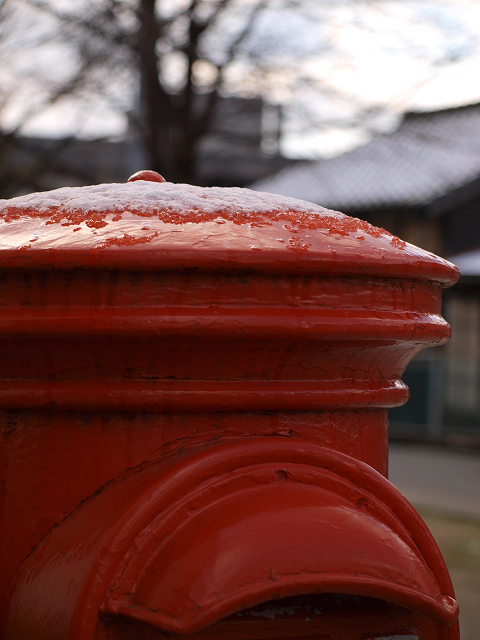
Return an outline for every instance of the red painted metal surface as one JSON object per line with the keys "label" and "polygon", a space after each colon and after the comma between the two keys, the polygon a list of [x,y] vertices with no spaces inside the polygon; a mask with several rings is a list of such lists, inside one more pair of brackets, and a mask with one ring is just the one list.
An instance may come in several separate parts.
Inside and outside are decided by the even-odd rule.
{"label": "red painted metal surface", "polygon": [[280,598],[317,598],[311,617],[294,614],[295,635],[319,635],[344,640],[392,633],[450,640],[458,638],[457,609],[451,584],[438,548],[418,516],[387,480],[387,408],[405,402],[409,392],[400,379],[407,362],[421,349],[447,340],[450,328],[441,317],[441,288],[455,282],[459,272],[450,264],[363,222],[306,203],[238,189],[207,189],[166,183],[141,171],[127,184],[65,189],[0,202],[0,421],[2,468],[0,623],[8,638],[61,639],[160,637],[165,631],[197,636],[280,637],[290,634],[284,618],[258,625],[257,613],[234,613]]}

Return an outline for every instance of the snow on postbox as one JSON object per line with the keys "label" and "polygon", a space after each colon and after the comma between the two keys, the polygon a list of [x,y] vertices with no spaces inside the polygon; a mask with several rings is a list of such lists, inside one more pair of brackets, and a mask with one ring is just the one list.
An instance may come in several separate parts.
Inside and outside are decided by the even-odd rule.
{"label": "snow on postbox", "polygon": [[83,640],[181,637],[214,639],[317,637],[326,640],[452,640],[458,638],[458,609],[444,561],[427,528],[411,506],[387,480],[387,408],[405,403],[409,392],[400,379],[405,366],[420,349],[446,341],[450,329],[441,316],[441,288],[454,283],[458,272],[451,264],[366,223],[305,202],[241,189],[204,188],[166,183],[146,172],[130,183],[61,189],[2,201],[0,233],[0,401],[2,472],[2,508],[0,597],[2,637],[12,640]]}

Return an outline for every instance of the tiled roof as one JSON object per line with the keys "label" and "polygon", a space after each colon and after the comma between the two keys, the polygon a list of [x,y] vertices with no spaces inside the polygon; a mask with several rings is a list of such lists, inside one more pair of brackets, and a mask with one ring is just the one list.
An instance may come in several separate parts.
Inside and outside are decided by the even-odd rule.
{"label": "tiled roof", "polygon": [[429,113],[408,113],[401,125],[393,134],[378,136],[367,144],[333,159],[300,163],[252,185],[252,189],[280,194],[305,200],[343,211],[357,211],[395,207],[415,207],[428,205],[444,195],[480,177],[480,104]]}
{"label": "tiled roof", "polygon": [[449,256],[449,260],[459,267],[462,276],[480,276],[480,250],[476,250],[467,252],[450,257]]}

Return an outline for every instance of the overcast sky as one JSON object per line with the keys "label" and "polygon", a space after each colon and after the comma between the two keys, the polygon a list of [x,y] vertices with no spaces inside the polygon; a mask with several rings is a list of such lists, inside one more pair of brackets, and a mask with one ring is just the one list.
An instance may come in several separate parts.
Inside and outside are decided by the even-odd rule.
{"label": "overcast sky", "polygon": [[[368,140],[374,132],[386,132],[396,127],[403,112],[410,110],[431,110],[480,101],[480,0],[372,0],[368,2],[304,0],[304,9],[284,9],[282,0],[273,1],[273,8],[263,13],[245,44],[241,58],[231,67],[227,76],[227,91],[249,96],[263,93],[269,101],[284,106],[285,120],[283,151],[289,155],[307,157],[329,157]],[[82,137],[90,138],[123,135],[128,122],[122,110],[132,97],[126,90],[127,80],[123,78],[111,85],[117,93],[118,108],[113,108],[101,95],[85,96],[83,102],[75,103],[67,98],[32,117],[22,134],[61,137],[79,130]],[[15,90],[16,99],[9,102],[9,107],[0,111],[0,121],[5,129],[14,127],[20,111],[41,98],[41,77],[61,76],[74,63],[63,44],[61,49],[45,47],[33,58],[19,46],[15,65],[3,65],[0,77],[4,93]],[[204,46],[222,56],[222,37],[226,42],[241,23],[241,16],[250,0],[243,0],[233,5],[232,14]],[[51,25],[33,20],[25,14],[18,25],[24,39],[32,29],[47,33]],[[179,62],[173,58],[164,67],[174,83]],[[30,80],[18,85],[21,70],[28,67],[32,71]]]}
{"label": "overcast sky", "polygon": [[[366,141],[373,132],[386,132],[397,126],[402,113],[409,110],[431,110],[480,102],[480,2],[471,0],[414,0],[410,1],[381,0],[370,3],[338,3],[322,8],[327,17],[322,26],[324,49],[299,58],[299,64],[291,67],[295,82],[271,88],[272,96],[290,106],[291,117],[284,145],[290,154],[332,155],[355,144]],[[318,115],[325,124],[324,128],[312,129],[307,123],[315,121]],[[304,34],[313,29],[311,25],[304,24]],[[313,43],[313,33],[305,41]],[[292,37],[297,40],[298,31]]]}

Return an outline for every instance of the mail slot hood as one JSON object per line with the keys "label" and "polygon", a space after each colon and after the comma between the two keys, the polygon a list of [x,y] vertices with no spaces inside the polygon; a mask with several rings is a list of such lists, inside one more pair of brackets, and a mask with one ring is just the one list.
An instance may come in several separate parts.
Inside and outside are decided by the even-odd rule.
{"label": "mail slot hood", "polygon": [[30,637],[53,640],[60,637],[58,620],[63,618],[70,627],[61,631],[71,639],[92,638],[102,616],[119,616],[142,621],[167,632],[182,634],[195,632],[235,612],[274,599],[300,594],[344,593],[377,598],[411,609],[447,626],[458,618],[458,609],[443,560],[425,525],[407,501],[379,474],[365,464],[339,453],[302,441],[291,442],[276,438],[244,441],[215,446],[146,469],[105,490],[82,507],[46,538],[23,568],[9,638]]}

